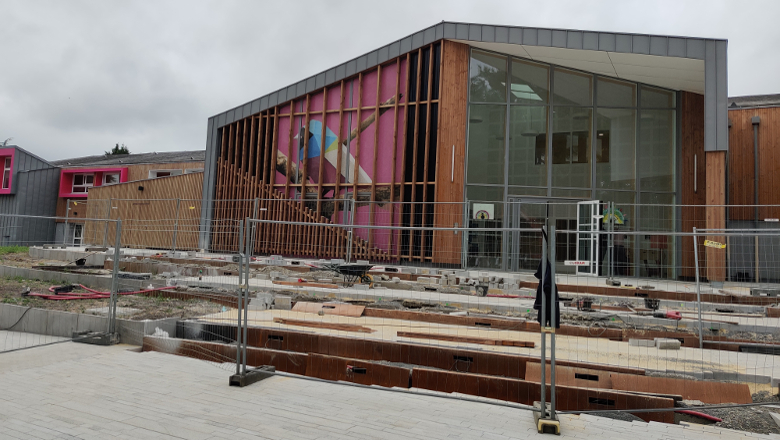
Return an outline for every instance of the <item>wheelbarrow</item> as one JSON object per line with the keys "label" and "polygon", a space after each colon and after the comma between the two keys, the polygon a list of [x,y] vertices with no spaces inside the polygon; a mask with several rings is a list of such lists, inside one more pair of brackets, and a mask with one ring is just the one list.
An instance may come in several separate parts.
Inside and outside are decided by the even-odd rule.
{"label": "wheelbarrow", "polygon": [[371,288],[373,284],[373,277],[367,273],[374,266],[370,265],[353,263],[326,263],[319,266],[311,265],[313,267],[330,271],[338,275],[344,276],[344,287],[352,287],[357,282],[364,284],[368,284]]}

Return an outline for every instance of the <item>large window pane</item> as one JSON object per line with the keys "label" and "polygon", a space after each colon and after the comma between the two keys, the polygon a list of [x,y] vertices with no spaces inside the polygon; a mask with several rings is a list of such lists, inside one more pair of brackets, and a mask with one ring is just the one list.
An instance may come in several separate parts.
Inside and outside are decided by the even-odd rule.
{"label": "large window pane", "polygon": [[641,89],[641,101],[640,103],[641,107],[650,108],[675,108],[675,96],[674,92],[643,86]]}
{"label": "large window pane", "polygon": [[636,111],[631,109],[617,109],[597,108],[596,164],[596,188],[604,188],[630,190],[635,189],[635,167]]}
{"label": "large window pane", "polygon": [[554,74],[553,92],[555,105],[592,105],[592,77],[589,75],[559,69],[555,69]]}
{"label": "large window pane", "polygon": [[599,77],[597,87],[597,105],[608,107],[636,107],[636,87],[634,84],[606,78]]}
{"label": "large window pane", "polygon": [[[610,221],[610,212],[606,210],[608,202],[614,202],[616,211],[612,241],[606,233],[599,236],[599,275],[619,275],[630,276],[634,274],[634,253],[636,236],[622,233],[622,232],[635,230],[634,220],[635,204],[635,192],[598,191],[595,196],[602,201],[602,213],[604,217],[600,224],[602,230],[609,231],[610,227],[604,221]],[[613,246],[609,248],[610,240]]]}
{"label": "large window pane", "polygon": [[640,180],[640,190],[645,191],[674,191],[674,177],[676,149],[675,144],[675,112],[671,110],[641,110],[639,124],[639,146],[637,156],[637,161],[641,165],[637,167]]}
{"label": "large window pane", "polygon": [[512,187],[511,185],[508,189],[508,195],[513,196],[532,196],[536,197],[543,196],[547,196],[547,188],[539,188],[517,187]]}
{"label": "large window pane", "polygon": [[503,227],[503,197],[504,187],[485,187],[468,185],[467,190],[467,195],[469,202],[469,226],[472,230],[468,234],[468,267],[497,268],[501,267],[503,235],[501,231],[480,231],[479,229]]}
{"label": "large window pane", "polygon": [[507,66],[506,58],[488,53],[474,50],[471,57],[470,64],[470,98],[471,102],[506,102]]}
{"label": "large window pane", "polygon": [[506,107],[501,105],[471,105],[469,119],[468,158],[468,168],[467,183],[476,183],[499,184],[504,183],[504,156],[505,122]]}
{"label": "large window pane", "polygon": [[547,106],[512,106],[510,113],[509,171],[508,181],[512,185],[547,186],[547,134]]}
{"label": "large window pane", "polygon": [[591,142],[592,108],[564,107],[555,107],[553,115],[552,158],[552,185],[558,187],[574,187],[591,188],[591,183]]}
{"label": "large window pane", "polygon": [[[637,237],[639,249],[639,266],[640,276],[647,277],[669,278],[674,276],[675,267],[674,260],[674,237],[667,234],[656,235],[644,234]],[[673,194],[654,194],[640,193],[640,230],[645,231],[659,231],[666,232],[674,230],[675,207],[673,205],[675,198]]]}
{"label": "large window pane", "polygon": [[518,60],[513,60],[511,72],[510,97],[510,101],[514,103],[533,104],[540,104],[548,102],[549,85],[548,71],[548,67],[536,64]]}

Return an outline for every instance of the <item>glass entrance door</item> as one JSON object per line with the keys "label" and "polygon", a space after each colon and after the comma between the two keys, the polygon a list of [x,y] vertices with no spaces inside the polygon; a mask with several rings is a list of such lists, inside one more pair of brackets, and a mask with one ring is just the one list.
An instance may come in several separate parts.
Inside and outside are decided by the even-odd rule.
{"label": "glass entrance door", "polygon": [[600,205],[599,201],[586,201],[577,203],[577,258],[576,273],[580,275],[598,276],[599,258],[599,223],[601,216],[598,210]]}

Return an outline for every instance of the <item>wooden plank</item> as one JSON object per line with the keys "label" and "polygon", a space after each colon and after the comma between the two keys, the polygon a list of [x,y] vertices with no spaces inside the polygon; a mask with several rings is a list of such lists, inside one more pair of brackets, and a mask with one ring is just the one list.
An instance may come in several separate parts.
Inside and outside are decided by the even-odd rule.
{"label": "wooden plank", "polygon": [[313,313],[317,314],[321,312],[327,315],[334,315],[354,317],[359,317],[363,314],[365,307],[356,305],[337,303],[317,303],[297,301],[291,310],[304,313]]}
{"label": "wooden plank", "polygon": [[[704,204],[706,204],[706,183],[707,179],[705,162],[704,143],[704,99],[703,95],[687,92],[682,92],[680,109],[681,115],[681,187],[680,202],[684,205],[681,210],[681,231],[691,232],[693,227],[701,229],[706,228]],[[684,277],[690,279],[695,278],[695,256],[692,236],[681,237],[681,267],[680,274]],[[699,252],[700,261],[704,261],[705,253],[702,247]],[[694,193],[694,178],[696,182],[697,191]],[[702,270],[700,274],[703,278],[707,274]]]}
{"label": "wooden plank", "polygon": [[[433,44],[428,46],[429,61],[428,67],[428,75],[426,103],[426,119],[425,140],[424,155],[423,178],[423,200],[421,225],[428,226],[426,221],[428,211],[433,208],[428,206],[428,182],[430,142],[430,135],[431,115],[432,111],[431,104],[433,93],[434,50]],[[421,256],[427,256],[426,247],[427,237],[431,235],[431,231],[420,231],[421,247]],[[433,249],[429,250],[433,253]]]}
{"label": "wooden plank", "polygon": [[[725,204],[726,182],[725,178],[726,156],[726,151],[709,151],[705,153],[706,158],[707,174],[706,194],[707,198],[706,217],[706,229],[725,229],[726,225],[725,216]],[[725,281],[726,271],[726,249],[706,247],[707,278],[711,281]],[[708,240],[725,243],[725,235],[707,235]]]}
{"label": "wooden plank", "polygon": [[720,404],[733,403],[740,404],[753,403],[751,394],[748,384],[700,381],[659,377],[639,376],[617,373],[610,373],[610,379],[614,390],[636,391],[649,393],[654,392],[679,394],[686,400],[697,400],[710,404]]}
{"label": "wooden plank", "polygon": [[357,201],[358,197],[359,170],[360,168],[360,139],[362,131],[360,128],[362,121],[362,102],[363,80],[363,73],[361,72],[358,76],[358,97],[357,120],[357,127],[355,157],[355,164],[353,172],[353,200]]}
{"label": "wooden plank", "polygon": [[535,348],[534,342],[530,341],[507,340],[486,338],[463,336],[443,334],[412,332],[399,331],[396,336],[401,337],[419,339],[426,339],[477,344],[487,345],[508,346]]}
{"label": "wooden plank", "polygon": [[273,284],[279,285],[296,286],[302,286],[322,288],[333,288],[331,289],[339,288],[339,286],[335,284],[324,283],[308,282],[279,281],[273,281]]}
{"label": "wooden plank", "polygon": [[298,320],[275,317],[273,321],[280,324],[315,328],[335,330],[348,332],[369,333],[376,332],[373,329],[359,325],[313,321]]}
{"label": "wooden plank", "polygon": [[[380,99],[381,81],[382,67],[380,64],[377,68],[377,76],[376,93],[374,113],[376,116],[374,123],[375,126],[374,133],[372,171],[371,188],[371,200],[369,216],[369,225],[375,225],[376,193],[377,171],[378,141],[379,137],[380,113]],[[374,236],[374,229],[368,229],[368,241],[369,249],[373,250]],[[367,257],[372,258],[373,254]]]}
{"label": "wooden plank", "polygon": [[[400,97],[400,79],[401,75],[400,70],[400,57],[395,59],[396,65],[396,70],[395,101],[393,111],[394,119],[393,123],[392,152],[392,163],[390,189],[390,197],[389,201],[390,211],[390,224],[395,226],[395,203],[396,181],[397,156],[398,144],[397,140],[398,122],[398,113]],[[393,239],[396,233],[391,231],[387,234],[388,238],[388,250],[392,257],[393,254]]]}

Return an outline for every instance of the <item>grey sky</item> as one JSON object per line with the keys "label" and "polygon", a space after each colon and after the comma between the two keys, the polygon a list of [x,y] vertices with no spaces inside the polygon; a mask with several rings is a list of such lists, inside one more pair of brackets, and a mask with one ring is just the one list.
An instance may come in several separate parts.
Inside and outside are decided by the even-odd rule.
{"label": "grey sky", "polygon": [[780,1],[688,1],[684,0],[662,1],[555,1],[551,0],[471,1],[396,0],[388,1],[112,1],[0,1],[0,141],[13,136],[12,142],[49,160],[103,153],[117,143],[126,143],[133,152],[205,149],[206,118],[292,83],[443,20],[512,25],[721,38],[729,39],[729,96],[779,93],[780,48]]}

